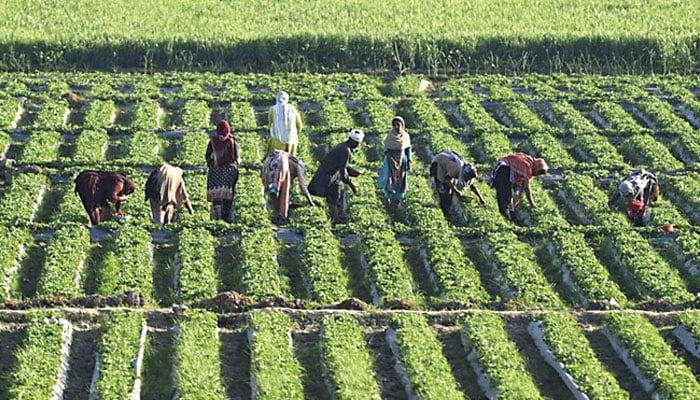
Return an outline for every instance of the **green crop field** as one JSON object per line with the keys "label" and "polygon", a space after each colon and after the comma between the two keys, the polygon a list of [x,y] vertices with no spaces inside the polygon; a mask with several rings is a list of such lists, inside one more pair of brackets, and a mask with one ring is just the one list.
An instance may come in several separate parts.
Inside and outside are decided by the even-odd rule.
{"label": "green crop field", "polygon": [[[16,160],[17,170],[4,169],[0,182],[0,399],[582,399],[700,399],[700,274],[700,89],[697,2],[573,2],[357,1],[343,2],[168,2],[7,1],[0,16],[0,156]],[[298,149],[309,181],[325,152],[356,126],[368,134],[352,161],[366,173],[354,179],[359,191],[348,196],[349,221],[332,225],[323,199],[290,211],[290,225],[277,227],[262,195],[260,170],[268,134],[267,113],[279,90],[286,90],[304,120]],[[213,220],[206,198],[205,147],[221,118],[228,119],[242,146],[242,166],[234,203],[234,223]],[[517,150],[546,158],[552,173],[533,180],[536,209],[521,203],[513,223],[498,214],[495,191],[485,181],[498,158]],[[124,173],[139,187],[123,208],[132,218],[91,227],[74,189],[74,178],[84,169],[109,169]],[[394,114],[405,118],[415,154],[406,201],[397,209],[387,210],[374,182],[382,160],[382,144]],[[483,207],[471,193],[455,202],[456,219],[444,219],[428,170],[432,154],[453,148],[480,170],[478,185],[487,203]],[[174,222],[164,228],[151,223],[143,188],[150,171],[166,162],[183,168],[195,215],[180,212]],[[662,192],[647,226],[634,228],[622,211],[608,209],[607,196],[633,168],[648,168],[658,176]],[[658,229],[667,223],[676,226],[670,233]]]}
{"label": "green crop field", "polygon": [[63,1],[7,0],[0,12],[0,69],[13,71],[50,70],[70,68],[112,70],[126,68],[148,71],[163,69],[248,72],[285,71],[327,71],[369,68],[437,71],[526,72],[695,72],[700,62],[698,42],[700,3],[695,1],[655,0],[642,2],[631,0],[612,2],[601,0],[516,1],[405,0],[299,1],[276,5],[260,0],[223,2],[215,0],[148,2],[133,0],[98,2],[86,0]]}

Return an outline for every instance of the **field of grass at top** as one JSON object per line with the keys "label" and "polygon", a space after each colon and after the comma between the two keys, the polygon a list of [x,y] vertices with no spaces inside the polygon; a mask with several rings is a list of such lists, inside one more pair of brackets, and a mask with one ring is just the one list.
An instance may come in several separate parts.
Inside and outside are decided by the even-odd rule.
{"label": "field of grass at top", "polygon": [[155,2],[151,1],[121,0],[111,2],[40,0],[6,0],[0,14],[0,69],[8,71],[69,68],[92,69],[140,68],[147,69],[208,69],[242,71],[338,70],[353,68],[422,69],[430,71],[459,70],[530,72],[691,72],[698,68],[700,52],[697,46],[700,8],[700,2],[668,0],[635,1],[578,0],[534,1],[387,0],[380,2],[369,0],[292,1],[281,3],[253,0],[224,2],[213,0]]}

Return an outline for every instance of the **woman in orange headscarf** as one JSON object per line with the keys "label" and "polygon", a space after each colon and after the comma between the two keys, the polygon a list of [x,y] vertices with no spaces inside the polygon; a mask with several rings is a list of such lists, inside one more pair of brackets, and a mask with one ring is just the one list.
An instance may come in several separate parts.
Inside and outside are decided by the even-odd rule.
{"label": "woman in orange headscarf", "polygon": [[[546,174],[549,169],[544,159],[540,158],[536,158],[523,153],[516,153],[501,158],[493,168],[491,176],[490,185],[496,188],[499,210],[507,219],[512,220],[515,208],[521,200],[523,191],[531,207],[537,208],[530,189],[530,182],[533,177]],[[517,197],[513,203],[513,192],[517,193]]]}
{"label": "woman in orange headscarf", "polygon": [[208,169],[207,180],[207,200],[213,203],[215,215],[215,219],[222,219],[228,222],[232,221],[231,214],[235,189],[238,178],[238,167],[241,161],[240,151],[240,147],[235,137],[231,134],[229,123],[225,120],[221,120],[217,125],[217,132],[210,140],[206,150],[206,157]]}

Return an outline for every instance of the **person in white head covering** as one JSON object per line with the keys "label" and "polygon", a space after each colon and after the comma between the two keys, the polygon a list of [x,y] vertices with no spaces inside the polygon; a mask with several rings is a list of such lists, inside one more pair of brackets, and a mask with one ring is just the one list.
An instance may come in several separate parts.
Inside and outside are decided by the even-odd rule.
{"label": "person in white head covering", "polygon": [[644,169],[635,170],[621,182],[617,189],[611,194],[608,200],[609,207],[613,208],[618,199],[623,198],[625,205],[627,214],[631,221],[637,226],[642,226],[646,224],[650,218],[647,212],[649,206],[658,199],[659,191],[658,181],[654,174]]}
{"label": "person in white head covering", "polygon": [[345,201],[345,193],[344,184],[348,185],[355,194],[357,189],[350,177],[348,169],[353,151],[361,144],[364,138],[364,132],[359,129],[352,129],[347,140],[337,145],[326,154],[321,161],[317,170],[308,186],[309,192],[313,195],[326,198],[330,213],[333,222],[341,222],[344,220]]}
{"label": "person in white head covering", "polygon": [[447,150],[435,155],[432,160],[430,170],[430,174],[434,179],[435,185],[440,201],[440,206],[444,216],[448,219],[452,217],[451,210],[454,193],[461,197],[464,196],[459,189],[469,187],[472,192],[477,196],[481,204],[485,204],[485,201],[476,185],[476,179],[478,176],[477,168],[465,162],[459,154],[451,150]]}
{"label": "person in white head covering", "polygon": [[392,128],[388,134],[384,142],[384,152],[385,156],[383,165],[379,172],[377,183],[377,188],[383,189],[385,201],[388,205],[402,201],[408,188],[408,172],[410,171],[412,158],[412,149],[410,137],[408,133],[405,129],[405,123],[403,118],[399,116],[395,116],[392,120]]}
{"label": "person in white head covering", "polygon": [[294,106],[288,103],[289,99],[289,95],[284,91],[280,91],[276,97],[276,104],[268,110],[268,118],[270,137],[268,140],[265,158],[274,150],[280,150],[285,151],[293,155],[297,154],[298,135],[301,131],[302,125],[301,117]]}

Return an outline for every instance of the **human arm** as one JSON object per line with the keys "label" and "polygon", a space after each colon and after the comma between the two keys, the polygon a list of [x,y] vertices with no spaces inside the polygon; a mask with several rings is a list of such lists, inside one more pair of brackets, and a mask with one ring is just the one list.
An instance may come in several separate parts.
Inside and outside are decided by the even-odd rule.
{"label": "human arm", "polygon": [[237,139],[238,138],[233,138],[233,158],[236,165],[240,165],[242,161],[241,154],[241,150],[240,145]]}
{"label": "human arm", "polygon": [[482,205],[485,204],[485,201],[480,192],[476,184],[477,183],[474,183],[470,185],[470,187],[471,191],[477,196],[479,200]]}
{"label": "human arm", "polygon": [[194,215],[194,211],[189,198],[184,182],[184,178],[183,180],[181,176],[180,181],[179,192],[180,199],[185,199],[181,202],[187,209],[190,215]]}
{"label": "human arm", "polygon": [[215,167],[215,161],[213,155],[213,147],[210,140],[207,146],[205,154],[206,163],[208,167]]}
{"label": "human arm", "polygon": [[295,167],[300,190],[307,200],[310,206],[314,207],[315,205],[311,197],[307,186],[305,181],[304,174],[304,169],[296,163],[292,163]]}
{"label": "human arm", "polygon": [[299,111],[295,112],[295,122],[296,128],[298,133],[301,133],[302,127],[302,121],[300,115]]}
{"label": "human arm", "polygon": [[190,215],[194,216],[194,211],[190,201],[188,197],[184,202],[184,204],[188,211]]}
{"label": "human arm", "polygon": [[410,147],[408,147],[404,150],[405,152],[407,163],[407,171],[411,171],[412,163],[412,148]]}
{"label": "human arm", "polygon": [[608,203],[609,208],[613,208],[616,202],[620,195],[619,191],[617,189],[609,196]]}
{"label": "human arm", "polygon": [[526,179],[525,180],[523,186],[523,190],[529,203],[532,208],[537,208],[537,206],[534,201],[534,197],[533,199],[530,183],[530,180]]}

